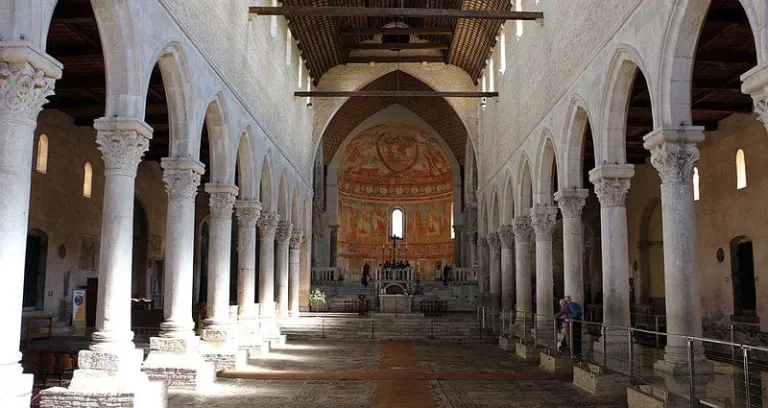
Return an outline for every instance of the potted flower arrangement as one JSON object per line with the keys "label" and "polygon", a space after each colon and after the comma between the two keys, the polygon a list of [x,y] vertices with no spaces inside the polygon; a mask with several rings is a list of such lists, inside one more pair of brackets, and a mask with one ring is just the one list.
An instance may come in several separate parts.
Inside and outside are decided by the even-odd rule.
{"label": "potted flower arrangement", "polygon": [[314,311],[314,312],[326,310],[327,309],[326,298],[326,294],[318,289],[315,289],[310,292],[309,297],[309,303],[310,311]]}

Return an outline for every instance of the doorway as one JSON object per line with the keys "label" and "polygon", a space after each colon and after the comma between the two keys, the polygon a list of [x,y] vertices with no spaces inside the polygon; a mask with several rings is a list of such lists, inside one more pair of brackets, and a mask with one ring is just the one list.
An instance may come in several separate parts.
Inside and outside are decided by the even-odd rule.
{"label": "doorway", "polygon": [[44,310],[44,299],[48,238],[45,232],[37,230],[31,230],[27,237],[24,277],[23,296],[23,308],[26,310]]}
{"label": "doorway", "polygon": [[731,263],[732,273],[731,277],[733,288],[734,312],[734,316],[742,320],[746,319],[751,321],[757,319],[756,308],[756,290],[754,266],[753,251],[753,244],[750,238],[745,236],[739,236],[730,241]]}

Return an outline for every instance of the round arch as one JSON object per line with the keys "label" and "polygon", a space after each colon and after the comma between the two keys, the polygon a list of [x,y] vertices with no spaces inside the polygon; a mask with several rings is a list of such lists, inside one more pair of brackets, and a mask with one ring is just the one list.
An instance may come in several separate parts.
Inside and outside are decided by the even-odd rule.
{"label": "round arch", "polygon": [[[587,103],[578,95],[574,95],[569,107],[567,119],[563,133],[565,137],[564,154],[561,156],[564,158],[561,173],[560,183],[562,187],[571,188],[582,188],[583,184],[584,152],[586,140],[585,141],[587,127],[592,125]],[[593,149],[598,150],[599,146],[595,145]]]}
{"label": "round arch", "polygon": [[534,191],[535,204],[540,205],[552,205],[555,187],[552,182],[554,177],[558,177],[557,155],[552,135],[549,130],[544,130],[541,137],[536,168]]}

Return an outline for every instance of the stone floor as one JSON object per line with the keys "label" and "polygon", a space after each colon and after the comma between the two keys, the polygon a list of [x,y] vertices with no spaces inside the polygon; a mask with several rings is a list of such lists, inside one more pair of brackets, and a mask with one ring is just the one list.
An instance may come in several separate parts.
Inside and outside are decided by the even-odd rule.
{"label": "stone floor", "polygon": [[213,387],[204,394],[174,392],[170,393],[169,408],[251,408],[274,407],[294,408],[355,407],[439,408],[552,407],[626,407],[626,398],[595,398],[576,390],[569,382],[559,380],[541,372],[533,365],[516,360],[512,355],[490,344],[472,344],[468,345],[437,343],[413,344],[409,342],[335,342],[331,341],[313,342],[292,341],[282,348],[236,372],[225,372]]}

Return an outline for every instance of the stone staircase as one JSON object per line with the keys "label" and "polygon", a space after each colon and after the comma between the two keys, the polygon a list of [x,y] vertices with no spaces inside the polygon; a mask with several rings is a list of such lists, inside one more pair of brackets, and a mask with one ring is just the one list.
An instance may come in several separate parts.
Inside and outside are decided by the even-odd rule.
{"label": "stone staircase", "polygon": [[344,311],[344,301],[357,301],[359,294],[363,294],[375,304],[376,294],[375,285],[371,282],[366,289],[359,281],[346,280],[344,281],[334,282],[333,284],[313,285],[312,289],[318,289],[326,293],[326,302],[328,305],[328,311],[333,311],[340,312]]}
{"label": "stone staircase", "polygon": [[465,342],[495,341],[496,339],[480,333],[474,315],[466,314],[429,318],[417,313],[395,315],[374,313],[370,318],[339,316],[328,317],[316,316],[311,316],[281,321],[281,332],[287,335],[289,339],[322,339],[389,340],[411,340]]}

